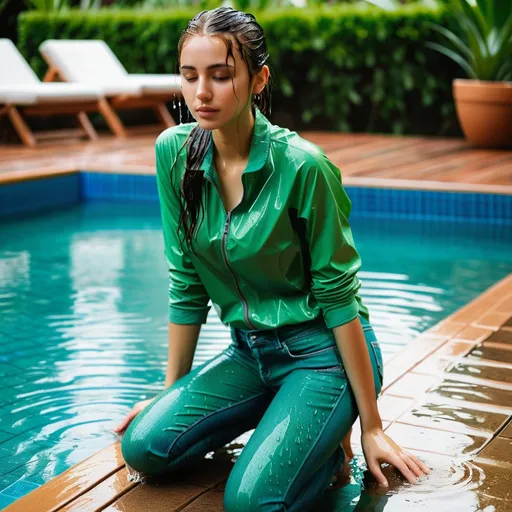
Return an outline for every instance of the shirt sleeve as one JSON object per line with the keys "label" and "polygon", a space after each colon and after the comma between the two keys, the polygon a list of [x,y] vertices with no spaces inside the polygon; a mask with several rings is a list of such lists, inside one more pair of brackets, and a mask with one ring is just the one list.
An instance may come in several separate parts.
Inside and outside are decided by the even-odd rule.
{"label": "shirt sleeve", "polygon": [[330,162],[323,152],[319,152],[307,170],[302,185],[298,216],[305,219],[306,233],[311,259],[312,292],[323,312],[327,327],[332,328],[347,323],[357,317],[359,310],[359,304],[355,297],[361,285],[356,275],[361,265],[361,259],[356,249],[348,219],[351,208],[351,203],[342,185],[341,174],[338,168]]}
{"label": "shirt sleeve", "polygon": [[180,207],[178,195],[179,191],[178,184],[171,185],[171,165],[178,151],[166,131],[157,138],[156,147],[156,168],[157,184],[163,228],[164,244],[164,253],[168,267],[169,283],[169,302],[168,317],[169,321],[178,324],[205,324],[211,306],[208,306],[209,296],[187,252],[182,250],[178,230]]}

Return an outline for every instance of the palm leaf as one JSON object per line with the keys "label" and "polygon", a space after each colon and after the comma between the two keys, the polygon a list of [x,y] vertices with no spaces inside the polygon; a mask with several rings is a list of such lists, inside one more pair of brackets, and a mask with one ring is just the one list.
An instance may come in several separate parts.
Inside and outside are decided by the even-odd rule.
{"label": "palm leaf", "polygon": [[474,8],[469,4],[468,0],[452,0],[459,6],[458,11],[463,13],[466,19],[472,23],[477,29],[481,33],[486,33],[488,29],[488,25],[487,22],[479,8]]}
{"label": "palm leaf", "polygon": [[456,34],[449,30],[439,25],[433,24],[429,23],[431,24],[427,24],[428,27],[438,32],[450,41],[468,60],[472,60],[473,56],[473,52],[471,50]]}
{"label": "palm leaf", "polygon": [[473,68],[468,61],[464,59],[461,55],[446,47],[437,43],[428,42],[424,44],[430,48],[435,50],[445,55],[454,61],[463,68],[466,73],[472,78],[478,79]]}
{"label": "palm leaf", "polygon": [[481,12],[483,17],[486,19],[489,26],[494,26],[499,30],[505,25],[512,11],[510,0],[476,0],[477,7]]}
{"label": "palm leaf", "polygon": [[496,76],[496,80],[500,81],[504,81],[511,80],[512,78],[512,60],[508,60],[502,64],[501,68],[497,71]]}

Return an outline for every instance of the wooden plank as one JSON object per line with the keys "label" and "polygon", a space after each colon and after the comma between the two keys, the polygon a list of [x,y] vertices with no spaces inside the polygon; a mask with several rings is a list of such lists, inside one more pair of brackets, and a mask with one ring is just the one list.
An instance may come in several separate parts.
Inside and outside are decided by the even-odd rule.
{"label": "wooden plank", "polygon": [[189,510],[189,506],[193,506],[192,510],[215,510],[210,507],[213,501],[222,505],[223,491],[223,485],[228,477],[233,465],[229,457],[220,456],[217,458],[200,460],[188,467],[152,482],[141,484],[120,497],[103,510],[111,511],[138,512],[146,511],[157,512],[172,512],[182,510]]}
{"label": "wooden plank", "polygon": [[106,507],[101,509],[106,512],[177,512],[182,510],[188,505],[209,491],[205,488],[184,484],[170,482],[157,486],[150,484],[141,484]]}
{"label": "wooden plank", "polygon": [[4,512],[20,512],[35,511],[56,512],[97,485],[117,472],[124,466],[119,443],[116,442],[66,471],[49,482],[19,499],[5,509]]}
{"label": "wooden plank", "polygon": [[58,509],[59,512],[95,512],[103,509],[105,505],[109,504],[116,501],[120,497],[139,484],[136,482],[130,482],[128,478],[128,473],[126,467],[113,474],[96,485],[87,492],[72,501],[63,507]]}
{"label": "wooden plank", "polygon": [[[344,180],[353,179],[369,186],[378,182],[380,187],[405,188],[416,188],[434,190],[473,191],[510,193],[512,189],[512,151],[476,149],[471,147],[464,139],[407,136],[401,137],[390,135],[329,133],[325,132],[301,132],[302,136],[323,148],[329,158],[340,167]],[[38,171],[37,175],[82,169],[117,173],[130,172],[154,173],[155,162],[154,145],[157,133],[133,136],[125,140],[103,133],[99,140],[80,142],[68,141],[29,149],[19,144],[0,147],[0,174],[4,183],[9,179],[4,175],[13,171]],[[133,133],[132,128],[124,128],[125,133]],[[149,126],[141,129],[154,129]]]}

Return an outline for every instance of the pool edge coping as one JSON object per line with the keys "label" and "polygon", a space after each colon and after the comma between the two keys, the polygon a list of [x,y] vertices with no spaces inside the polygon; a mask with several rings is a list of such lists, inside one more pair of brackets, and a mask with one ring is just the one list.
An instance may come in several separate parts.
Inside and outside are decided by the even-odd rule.
{"label": "pool edge coping", "polygon": [[[342,172],[343,185],[349,187],[356,187],[390,189],[427,191],[448,192],[473,193],[512,195],[512,186],[504,185],[475,184],[462,182],[444,181],[414,180],[387,178],[353,177],[349,176],[344,177]],[[106,170],[89,166],[85,169],[79,168],[57,169],[48,171],[6,171],[0,174],[0,186],[30,181],[83,173],[91,173],[121,175],[128,175],[155,176],[155,170],[144,166],[135,166],[125,167],[121,170]]]}

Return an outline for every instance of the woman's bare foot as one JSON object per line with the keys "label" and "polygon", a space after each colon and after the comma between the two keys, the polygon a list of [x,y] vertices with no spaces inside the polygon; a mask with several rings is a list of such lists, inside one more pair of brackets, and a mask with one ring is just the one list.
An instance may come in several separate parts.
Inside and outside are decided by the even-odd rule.
{"label": "woman's bare foot", "polygon": [[349,463],[351,459],[345,458],[344,462],[339,470],[332,478],[331,483],[328,488],[329,491],[333,491],[342,487],[346,485],[350,482],[350,478],[351,468]]}
{"label": "woman's bare foot", "polygon": [[350,439],[352,431],[352,426],[342,441],[341,445],[345,453],[346,457],[350,461],[354,456],[354,454],[352,450],[351,445]]}

